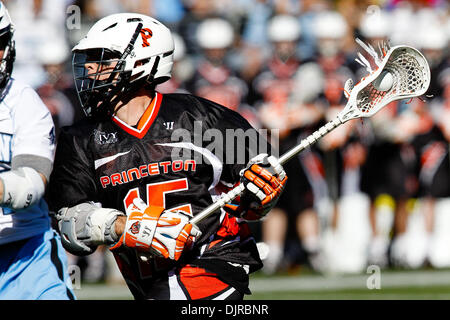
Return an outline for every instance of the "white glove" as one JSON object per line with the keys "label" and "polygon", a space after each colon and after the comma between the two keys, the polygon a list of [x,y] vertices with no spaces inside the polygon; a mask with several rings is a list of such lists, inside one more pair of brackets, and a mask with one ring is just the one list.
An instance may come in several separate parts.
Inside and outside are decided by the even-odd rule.
{"label": "white glove", "polygon": [[92,203],[82,203],[70,208],[65,207],[61,209],[56,216],[61,235],[62,243],[65,249],[74,254],[79,255],[84,255],[93,253],[98,245],[105,244],[112,244],[116,242],[119,237],[115,234],[114,223],[118,216],[125,214],[114,209],[101,208]]}

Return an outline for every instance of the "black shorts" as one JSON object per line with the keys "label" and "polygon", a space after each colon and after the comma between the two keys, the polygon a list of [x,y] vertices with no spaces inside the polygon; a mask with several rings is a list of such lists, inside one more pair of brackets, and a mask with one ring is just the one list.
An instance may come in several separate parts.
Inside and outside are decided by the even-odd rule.
{"label": "black shorts", "polygon": [[[288,177],[287,183],[283,192],[276,206],[277,207],[284,210],[291,216],[296,216],[304,210],[313,207],[314,203],[314,197],[312,187],[309,179],[305,171],[306,170],[305,162],[301,160],[302,158],[297,155],[285,164],[283,166]],[[297,144],[297,139],[291,137],[280,143],[280,155],[292,148]]]}
{"label": "black shorts", "polygon": [[418,197],[425,197],[427,196],[435,198],[441,198],[450,197],[450,161],[448,152],[436,170],[429,173],[430,177],[419,179],[419,186]]}
{"label": "black shorts", "polygon": [[[144,266],[139,269],[139,275],[134,274],[121,257],[115,254],[115,258],[131,292],[136,300],[243,300],[244,293],[224,281],[217,273],[198,266],[188,264],[165,270],[158,271],[154,276],[150,276]],[[140,261],[136,261],[142,265],[146,264]]]}
{"label": "black shorts", "polygon": [[371,146],[365,163],[362,167],[361,185],[361,189],[364,193],[368,194],[371,199],[374,199],[381,194],[387,194],[396,199],[404,198],[410,196],[407,185],[409,174],[408,167],[401,157],[401,146],[396,144],[388,143],[383,143]]}
{"label": "black shorts", "polygon": [[148,292],[148,298],[159,300],[243,300],[244,295],[230,285],[222,281],[215,273],[196,266],[187,265],[182,268],[169,273],[167,278],[157,280],[152,287],[151,292]]}

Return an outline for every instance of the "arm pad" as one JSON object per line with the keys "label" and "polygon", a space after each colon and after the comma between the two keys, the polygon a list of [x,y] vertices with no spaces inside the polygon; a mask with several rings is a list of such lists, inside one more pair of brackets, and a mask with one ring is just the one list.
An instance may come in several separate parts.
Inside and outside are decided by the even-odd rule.
{"label": "arm pad", "polygon": [[0,174],[0,179],[3,183],[3,197],[1,200],[4,205],[16,210],[24,209],[38,202],[40,198],[44,195],[45,189],[45,185],[43,179],[37,171],[29,167],[20,167],[20,168],[6,172]]}

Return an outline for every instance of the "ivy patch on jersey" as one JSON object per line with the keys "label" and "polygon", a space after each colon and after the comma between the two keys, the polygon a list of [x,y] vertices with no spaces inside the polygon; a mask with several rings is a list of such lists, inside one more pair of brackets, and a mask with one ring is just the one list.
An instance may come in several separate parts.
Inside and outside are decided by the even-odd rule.
{"label": "ivy patch on jersey", "polygon": [[112,133],[108,133],[97,130],[94,130],[94,140],[97,144],[102,145],[116,143],[118,140],[117,136],[117,132]]}

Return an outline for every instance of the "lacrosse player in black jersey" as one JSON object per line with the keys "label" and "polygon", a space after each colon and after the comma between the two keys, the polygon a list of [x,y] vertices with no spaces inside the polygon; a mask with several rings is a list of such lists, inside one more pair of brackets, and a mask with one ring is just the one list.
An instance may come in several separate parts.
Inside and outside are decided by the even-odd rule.
{"label": "lacrosse player in black jersey", "polygon": [[[271,154],[270,145],[238,113],[208,100],[187,94],[161,94],[154,90],[156,85],[170,79],[174,46],[170,30],[153,18],[140,14],[124,13],[111,15],[98,21],[74,48],[73,66],[77,92],[87,117],[74,125],[61,129],[47,196],[51,210],[56,214],[64,246],[71,254],[84,255],[92,253],[98,245],[108,244],[129,287],[135,299],[241,299],[250,292],[248,288],[248,274],[261,268],[262,264],[256,245],[246,221],[262,219],[276,203],[287,180],[284,170]],[[196,225],[188,221],[237,183],[244,183],[246,188],[240,198]],[[231,132],[242,132],[232,138],[239,140],[244,133],[246,138],[230,147],[223,137]],[[214,148],[206,148],[199,135],[209,142],[214,135]],[[251,145],[263,146],[267,153],[260,155]]]}

